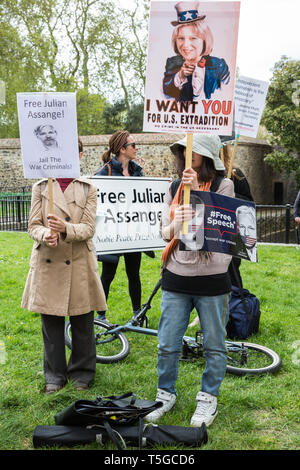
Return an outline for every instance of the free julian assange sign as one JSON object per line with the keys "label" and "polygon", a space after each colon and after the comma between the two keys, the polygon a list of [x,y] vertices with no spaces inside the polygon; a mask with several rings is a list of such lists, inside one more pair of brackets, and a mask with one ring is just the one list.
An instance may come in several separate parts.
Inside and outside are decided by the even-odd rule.
{"label": "free julian assange sign", "polygon": [[77,123],[76,106],[76,93],[17,93],[17,100],[22,158],[25,178],[31,178],[35,179],[54,177],[67,177],[74,178],[80,176]]}
{"label": "free julian assange sign", "polygon": [[97,254],[102,254],[131,252],[162,249],[166,244],[160,235],[160,222],[166,193],[170,184],[170,179],[166,178],[135,177],[93,176],[90,181],[96,186],[98,195],[96,225],[96,233],[94,239]]}

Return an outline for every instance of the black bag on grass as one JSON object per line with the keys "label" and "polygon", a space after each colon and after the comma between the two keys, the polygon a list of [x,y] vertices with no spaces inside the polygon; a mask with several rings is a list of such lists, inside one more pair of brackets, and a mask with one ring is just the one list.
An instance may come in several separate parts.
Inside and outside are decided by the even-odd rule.
{"label": "black bag on grass", "polygon": [[247,289],[239,288],[232,286],[231,297],[229,304],[229,320],[226,327],[228,337],[232,339],[246,339],[259,331],[259,322],[261,313],[260,310],[260,304],[259,300],[255,295],[250,293]]}
{"label": "black bag on grass", "polygon": [[205,424],[198,428],[167,425],[162,425],[144,424],[142,419],[139,426],[109,425],[108,426],[102,425],[90,426],[87,428],[76,426],[38,426],[34,429],[33,438],[33,444],[35,448],[44,447],[53,447],[57,446],[72,447],[79,445],[83,445],[95,442],[102,446],[109,441],[113,441],[119,450],[125,449],[127,445],[140,448],[156,445],[181,445],[187,447],[199,447],[203,444],[207,443],[208,438]]}
{"label": "black bag on grass", "polygon": [[36,426],[33,433],[33,444],[34,448],[45,447],[53,447],[57,446],[68,447],[73,447],[79,445],[86,445],[94,442],[98,442],[101,444],[105,444],[109,438],[104,438],[102,434],[95,429],[89,429],[78,426],[45,426]]}
{"label": "black bag on grass", "polygon": [[259,331],[259,322],[261,313],[260,310],[260,302],[258,298],[247,290],[242,287],[240,277],[235,263],[231,263],[233,273],[237,286],[232,285],[231,292],[231,297],[229,303],[229,319],[226,326],[227,336],[232,339],[246,339]]}
{"label": "black bag on grass", "polygon": [[135,394],[130,392],[119,396],[98,397],[94,400],[79,400],[75,402],[70,406],[59,413],[55,415],[55,424],[60,425],[81,426],[100,425],[106,422],[113,424],[119,424],[126,425],[135,424],[141,418],[155,410],[164,404],[159,402],[137,399]]}

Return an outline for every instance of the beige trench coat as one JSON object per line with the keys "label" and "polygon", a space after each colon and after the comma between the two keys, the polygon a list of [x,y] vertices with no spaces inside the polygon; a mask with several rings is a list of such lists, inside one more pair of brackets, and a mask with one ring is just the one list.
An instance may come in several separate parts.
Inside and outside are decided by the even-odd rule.
{"label": "beige trench coat", "polygon": [[98,271],[98,265],[95,254],[92,238],[95,231],[97,199],[97,190],[87,179],[79,178],[71,182],[63,194],[57,181],[53,180],[54,213],[66,222],[66,234],[59,233],[58,247],[54,248],[48,247],[43,240],[48,231],[47,224],[47,216],[49,212],[49,203],[48,184],[46,179],[40,181],[33,185],[31,207],[28,228],[29,235],[34,241],[30,262],[30,267],[22,299],[22,307],[34,312],[60,316],[84,314],[94,310],[107,310],[105,296]]}

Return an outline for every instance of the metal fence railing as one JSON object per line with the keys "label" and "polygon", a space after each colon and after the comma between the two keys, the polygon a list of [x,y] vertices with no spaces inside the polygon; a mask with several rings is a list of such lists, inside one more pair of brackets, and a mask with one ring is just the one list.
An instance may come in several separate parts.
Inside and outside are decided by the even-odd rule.
{"label": "metal fence railing", "polygon": [[284,205],[256,205],[257,221],[257,238],[259,242],[274,243],[283,243],[287,244],[291,243],[295,243],[299,244],[299,230],[295,226],[293,206],[288,204]]}
{"label": "metal fence railing", "polygon": [[[285,244],[295,243],[299,245],[299,229],[296,229],[293,214],[293,207],[289,204],[285,205],[256,205],[257,221],[257,238],[258,242]],[[4,194],[0,192],[0,231],[27,231],[31,200],[31,192],[25,192],[17,194]]]}
{"label": "metal fence railing", "polygon": [[29,214],[30,210],[31,198],[31,193],[27,194],[5,194],[0,195],[0,231],[25,231],[27,230]]}

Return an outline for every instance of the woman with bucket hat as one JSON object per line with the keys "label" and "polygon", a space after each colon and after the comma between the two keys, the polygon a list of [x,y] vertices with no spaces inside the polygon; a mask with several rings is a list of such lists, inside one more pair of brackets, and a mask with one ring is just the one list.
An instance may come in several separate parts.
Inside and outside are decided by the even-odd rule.
{"label": "woman with bucket hat", "polygon": [[[161,316],[158,332],[159,345],[157,366],[158,374],[158,387],[156,401],[163,401],[163,406],[145,418],[151,422],[156,422],[175,405],[177,394],[175,386],[178,375],[178,366],[183,336],[187,328],[191,311],[195,308],[199,316],[203,334],[206,366],[202,376],[202,386],[196,397],[197,405],[196,410],[191,420],[191,426],[200,426],[204,421],[208,427],[217,415],[217,397],[226,369],[225,328],[228,317],[228,304],[231,285],[228,268],[232,256],[221,253],[212,253],[201,251],[180,251],[179,236],[183,221],[190,221],[195,215],[193,209],[188,205],[181,205],[182,185],[190,185],[192,191],[214,191],[225,196],[234,197],[233,182],[224,177],[224,166],[219,156],[221,142],[218,136],[199,134],[193,134],[192,168],[185,168],[186,137],[170,146],[176,158],[180,179],[173,182],[167,195],[162,215],[161,226],[162,236],[168,243],[163,252]],[[174,187],[178,187],[175,193]]]}
{"label": "woman with bucket hat", "polygon": [[206,21],[206,15],[200,14],[198,10],[199,2],[180,2],[175,5],[177,13],[177,21],[170,22],[175,27],[172,36],[172,46],[176,55],[167,59],[163,83],[163,91],[166,96],[174,98],[178,101],[195,101],[202,98],[209,99],[216,89],[220,89],[222,84],[228,84],[230,79],[230,72],[227,64],[224,59],[211,56],[213,45],[213,35]]}

